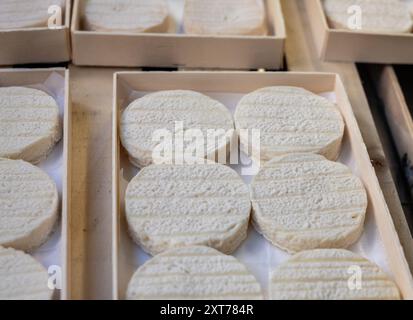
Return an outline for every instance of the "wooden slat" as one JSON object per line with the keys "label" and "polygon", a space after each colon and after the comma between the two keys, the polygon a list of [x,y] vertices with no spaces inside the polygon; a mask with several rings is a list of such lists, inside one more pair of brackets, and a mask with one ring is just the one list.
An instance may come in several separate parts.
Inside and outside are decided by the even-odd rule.
{"label": "wooden slat", "polygon": [[72,132],[72,206],[71,210],[72,216],[71,253],[72,259],[70,267],[72,276],[71,285],[71,299],[111,299],[112,295],[111,279],[112,275],[111,254],[111,216],[112,212],[111,199],[111,181],[112,163],[111,159],[112,145],[111,122],[113,73],[121,70],[104,68],[80,68],[71,66],[70,86],[72,98],[72,115],[73,119]]}
{"label": "wooden slat", "polygon": [[376,128],[362,84],[360,80],[356,65],[352,63],[338,63],[322,62],[318,57],[314,43],[308,15],[306,13],[305,0],[283,0],[282,3],[286,24],[287,31],[286,52],[287,62],[289,70],[296,71],[318,71],[338,73],[342,78],[369,153],[386,200],[411,270],[413,272],[413,239],[407,224],[406,220],[391,173],[388,167],[385,154]]}

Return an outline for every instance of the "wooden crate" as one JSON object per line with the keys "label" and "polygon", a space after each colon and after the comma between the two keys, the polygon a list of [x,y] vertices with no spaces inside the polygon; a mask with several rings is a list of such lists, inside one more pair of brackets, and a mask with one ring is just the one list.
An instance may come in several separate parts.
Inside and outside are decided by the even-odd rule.
{"label": "wooden crate", "polygon": [[[60,256],[60,261],[57,261],[61,271],[61,288],[59,297],[64,300],[70,298],[70,271],[69,267],[70,255],[70,207],[71,185],[71,167],[70,163],[71,149],[71,106],[69,88],[69,71],[62,68],[54,68],[50,69],[0,69],[0,87],[11,86],[30,86],[45,83],[54,73],[62,78],[56,90],[65,90],[62,94],[63,98],[63,130],[62,143],[63,145],[61,153],[62,159],[62,170],[59,176],[61,180],[61,194],[60,198],[61,206],[61,212],[60,227],[61,232],[60,247],[60,252],[54,252],[56,258]],[[32,253],[36,256],[36,250]],[[57,278],[60,275],[56,274]]]}
{"label": "wooden crate", "polygon": [[[140,33],[142,34],[99,32],[82,30],[81,19],[84,0],[75,0],[74,5],[71,30],[73,51],[73,64],[80,66],[145,67],[211,68],[224,69],[256,69],[260,68],[279,69],[283,66],[283,57],[285,36],[285,29],[280,0],[265,0],[271,32],[269,36],[206,36],[172,33]],[[178,2],[175,0],[170,3]]]}
{"label": "wooden crate", "polygon": [[113,228],[112,232],[113,240],[113,299],[123,298],[127,282],[126,279],[131,276],[137,267],[134,261],[134,253],[137,248],[131,241],[128,234],[123,208],[124,198],[124,179],[122,173],[127,176],[131,176],[131,166],[125,163],[126,154],[119,142],[119,120],[120,112],[124,108],[131,90],[146,92],[163,90],[184,89],[206,92],[237,93],[244,94],[265,86],[278,85],[288,85],[302,87],[315,93],[334,92],[337,99],[337,104],[343,115],[346,125],[346,130],[341,161],[352,166],[353,172],[361,178],[368,192],[369,202],[367,217],[366,232],[377,229],[377,247],[382,246],[382,252],[388,265],[388,271],[398,285],[404,299],[413,299],[413,279],[389,211],[368,154],[346,93],[339,76],[329,73],[302,73],[298,72],[276,73],[238,73],[224,72],[220,73],[208,72],[153,73],[131,72],[122,72],[115,75],[113,108],[113,190],[112,208]]}
{"label": "wooden crate", "polygon": [[315,43],[320,58],[325,61],[363,62],[370,63],[409,64],[413,64],[413,33],[387,34],[383,33],[341,29],[334,29],[329,26],[327,19],[321,0],[304,0],[307,9],[311,27],[313,31]]}

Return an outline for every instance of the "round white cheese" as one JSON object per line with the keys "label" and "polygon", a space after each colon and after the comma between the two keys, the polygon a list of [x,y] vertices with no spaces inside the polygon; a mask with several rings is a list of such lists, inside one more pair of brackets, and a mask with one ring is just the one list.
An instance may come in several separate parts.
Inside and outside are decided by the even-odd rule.
{"label": "round white cheese", "polygon": [[[298,87],[277,86],[264,88],[258,90],[243,97],[238,104],[234,117],[237,130],[239,131],[241,148],[245,153],[252,156],[256,161],[258,156],[262,162],[268,161],[277,156],[290,153],[305,152],[320,154],[331,160],[336,160],[339,154],[344,131],[344,122],[340,113],[334,104],[325,98]],[[253,131],[259,132],[259,142],[252,139]],[[245,130],[248,134],[244,134],[240,132]]]}
{"label": "round white cheese", "polygon": [[248,188],[236,172],[227,166],[216,164],[199,165],[153,165],[145,168],[130,182],[126,191],[125,202],[126,215],[131,235],[139,245],[152,255],[177,247],[196,245],[206,245],[228,254],[233,252],[247,236],[248,226],[251,208]]}
{"label": "round white cheese", "polygon": [[251,184],[251,198],[253,210],[253,222],[257,229],[270,241],[275,245],[289,252],[296,252],[319,248],[345,248],[356,242],[362,233],[367,205],[367,195],[364,187],[360,179],[352,174],[349,168],[342,164],[330,161],[319,155],[309,154],[292,154],[275,158],[263,166]]}
{"label": "round white cheese", "polygon": [[0,157],[14,159],[21,159],[33,163],[38,163],[49,154],[57,142],[61,139],[62,131],[59,119],[59,107],[53,97],[40,90],[22,87],[4,87],[0,89]]}
{"label": "round white cheese", "polygon": [[196,246],[170,250],[155,257],[140,267],[132,277],[127,290],[127,300],[259,300],[263,298],[260,286],[254,276],[250,274],[246,267],[233,257],[225,255],[211,248]]}
{"label": "round white cheese", "polygon": [[0,245],[6,247],[12,247],[19,250],[28,251],[39,246],[46,240],[53,228],[58,217],[58,192],[55,183],[48,175],[38,168],[26,162],[19,160],[9,160],[0,158]]}
{"label": "round white cheese", "polygon": [[351,252],[346,250],[334,249],[321,249],[319,250],[307,251],[299,253],[286,262],[277,267],[272,273],[270,277],[270,298],[274,300],[391,300],[396,300],[400,299],[399,290],[392,280],[374,264],[366,259]]}

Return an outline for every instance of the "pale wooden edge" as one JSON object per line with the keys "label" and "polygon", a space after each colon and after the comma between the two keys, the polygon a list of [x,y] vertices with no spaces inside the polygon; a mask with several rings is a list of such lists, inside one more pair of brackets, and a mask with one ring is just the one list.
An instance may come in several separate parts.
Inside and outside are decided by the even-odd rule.
{"label": "pale wooden edge", "polygon": [[113,98],[112,121],[112,297],[114,301],[119,299],[118,277],[119,249],[120,207],[119,176],[120,164],[120,145],[118,133],[119,113],[117,101],[118,74],[114,72],[113,80]]}
{"label": "pale wooden edge", "polygon": [[[160,38],[164,37],[175,38],[202,38],[206,39],[211,38],[236,39],[240,39],[251,40],[257,39],[262,40],[263,38],[262,36],[220,36],[196,35],[165,33],[143,33],[134,35],[130,33],[116,32],[116,33],[96,31],[85,31],[79,29],[80,21],[79,11],[80,5],[80,1],[84,0],[74,0],[72,15],[71,33],[77,35],[85,34],[105,36],[123,36],[125,35],[138,38],[141,37],[145,37]],[[273,17],[275,25],[275,32],[274,36],[268,36],[264,37],[265,38],[273,40],[286,40],[285,22],[284,17],[282,11],[280,0],[265,0],[274,2],[273,6],[280,10],[274,11]]]}
{"label": "pale wooden edge", "polygon": [[[280,72],[276,73],[271,73],[275,76],[283,74],[299,75],[335,75],[335,80],[334,87],[341,104],[344,108],[347,128],[351,133],[355,143],[352,143],[353,148],[356,148],[355,156],[360,169],[360,173],[364,183],[368,186],[370,199],[376,199],[369,204],[374,206],[374,212],[377,226],[382,240],[389,265],[396,282],[400,289],[404,299],[413,299],[413,281],[407,261],[391,216],[378,181],[375,171],[371,163],[366,146],[364,142],[343,83],[339,75],[337,74],[317,72]],[[118,124],[118,115],[119,111],[117,103],[117,92],[119,75],[145,75],[143,72],[126,71],[115,74],[114,86],[113,109],[113,135],[114,139],[113,146],[113,188],[114,186],[113,199],[113,232],[113,295],[114,299],[119,299],[118,282],[119,224],[119,216],[120,212],[119,207],[120,202],[119,195],[119,149]],[[248,74],[260,74],[257,72],[221,72],[221,74],[236,74],[241,76]],[[201,74],[205,76],[214,74],[214,72],[179,72],[179,74]],[[157,73],[161,75],[162,71]]]}
{"label": "pale wooden edge", "polygon": [[383,100],[387,119],[392,130],[397,147],[399,151],[399,155],[401,156],[405,153],[409,154],[410,159],[413,159],[413,119],[397,77],[395,72],[392,66],[384,66],[379,75],[378,82],[376,83],[380,98]]}
{"label": "pale wooden edge", "polygon": [[285,40],[286,38],[286,27],[285,20],[281,3],[281,0],[275,0],[274,3],[274,9],[275,7],[274,14],[274,20],[275,34],[277,38]]}
{"label": "pale wooden edge", "polygon": [[71,233],[71,222],[70,218],[71,214],[71,172],[72,174],[71,163],[72,125],[72,107],[71,107],[69,79],[70,74],[69,70],[65,70],[65,104],[64,117],[63,140],[63,148],[64,168],[62,182],[63,182],[62,201],[62,261],[62,272],[64,276],[63,283],[61,300],[66,300],[71,299],[71,272],[70,268],[71,254],[71,247],[70,243]]}
{"label": "pale wooden edge", "polygon": [[305,0],[305,5],[308,11],[310,24],[313,30],[313,34],[317,52],[320,57],[323,61],[326,53],[326,48],[328,41],[328,31],[331,30],[328,25],[326,16],[325,16],[321,1],[317,0]]}
{"label": "pale wooden edge", "polygon": [[369,156],[360,131],[344,86],[339,75],[337,75],[336,85],[339,90],[345,94],[341,95],[343,99],[342,103],[346,108],[346,125],[357,142],[353,147],[357,149],[354,154],[360,167],[360,173],[363,178],[365,184],[369,186],[370,194],[369,196],[375,200],[368,204],[374,206],[378,205],[380,207],[373,210],[376,222],[384,247],[387,256],[387,260],[396,282],[401,292],[404,299],[413,300],[413,279],[401,244],[392,218],[382,191],[377,177]]}

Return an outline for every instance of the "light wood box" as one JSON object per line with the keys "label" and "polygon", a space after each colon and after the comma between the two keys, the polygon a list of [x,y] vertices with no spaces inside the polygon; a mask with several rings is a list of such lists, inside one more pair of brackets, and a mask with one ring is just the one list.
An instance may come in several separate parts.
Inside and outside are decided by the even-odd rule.
{"label": "light wood box", "polygon": [[383,33],[365,32],[353,30],[334,29],[329,26],[327,18],[321,0],[304,0],[306,5],[308,15],[317,51],[321,59],[325,61],[359,62],[372,63],[395,64],[413,64],[413,33],[387,34]]}
{"label": "light wood box", "polygon": [[342,82],[338,75],[327,73],[311,73],[289,72],[278,73],[242,72],[182,72],[172,73],[156,72],[152,73],[136,72],[121,72],[114,75],[113,118],[113,224],[112,234],[113,238],[113,299],[123,298],[125,294],[125,282],[120,280],[120,274],[124,279],[125,273],[132,272],[130,242],[126,240],[128,236],[123,206],[124,200],[124,191],[121,187],[121,168],[121,159],[127,158],[126,151],[121,147],[119,137],[119,121],[121,111],[127,101],[132,90],[146,92],[165,90],[184,89],[205,92],[239,93],[245,94],[263,87],[281,85],[302,87],[315,93],[335,92],[337,100],[337,104],[342,114],[346,124],[346,128],[342,153],[350,154],[351,162],[357,169],[356,173],[363,182],[367,190],[369,201],[367,212],[367,217],[372,220],[383,247],[385,258],[388,264],[389,271],[400,289],[403,299],[413,299],[413,280],[399,239],[369,156]]}
{"label": "light wood box", "polygon": [[61,175],[62,182],[61,209],[60,221],[61,225],[60,255],[61,281],[60,299],[65,300],[70,298],[70,243],[70,206],[71,178],[70,174],[71,170],[70,166],[71,140],[71,106],[69,88],[69,71],[62,68],[52,68],[50,69],[0,69],[0,87],[13,86],[28,86],[45,82],[52,73],[57,73],[64,78],[64,101],[63,130],[63,171]]}
{"label": "light wood box", "polygon": [[139,34],[84,31],[81,24],[82,10],[84,0],[75,0],[74,5],[71,30],[73,53],[73,64],[81,66],[146,67],[210,68],[219,69],[280,69],[283,65],[284,42],[286,35],[280,0],[266,0],[268,23],[274,34],[269,36],[199,36],[170,33],[143,33]]}
{"label": "light wood box", "polygon": [[64,10],[64,24],[61,28],[55,29],[50,29],[46,27],[28,28],[20,29],[0,30],[0,66],[24,64],[49,63],[58,63],[70,61],[70,32],[71,0],[66,0],[66,6]]}

